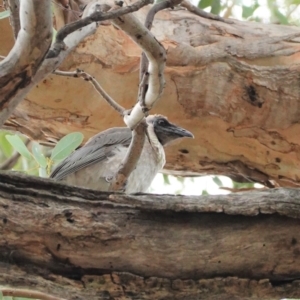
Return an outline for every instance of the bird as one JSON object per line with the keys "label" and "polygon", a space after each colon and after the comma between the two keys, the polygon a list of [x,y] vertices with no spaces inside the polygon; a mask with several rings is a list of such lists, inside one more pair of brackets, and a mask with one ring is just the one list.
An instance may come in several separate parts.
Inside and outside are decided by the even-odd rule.
{"label": "bird", "polygon": [[[86,144],[76,150],[69,156],[57,165],[50,175],[50,178],[71,185],[103,191],[109,191],[110,183],[113,177],[118,170],[126,154],[132,138],[132,131],[127,127],[116,127],[108,129],[97,134],[88,140]],[[146,119],[147,129],[144,143],[140,157],[135,168],[128,177],[124,190],[125,194],[130,194],[146,192],[150,186],[156,174],[163,169],[166,162],[164,147],[168,145],[173,141],[183,137],[194,138],[193,134],[187,130],[169,122],[165,116],[161,115],[149,115]]]}

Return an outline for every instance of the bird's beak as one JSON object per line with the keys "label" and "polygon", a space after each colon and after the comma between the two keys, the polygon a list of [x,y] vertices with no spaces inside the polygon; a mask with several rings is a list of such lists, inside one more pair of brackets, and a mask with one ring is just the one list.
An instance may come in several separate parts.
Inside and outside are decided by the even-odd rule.
{"label": "bird's beak", "polygon": [[185,129],[174,124],[169,124],[171,125],[166,128],[174,137],[174,135],[178,137],[179,138],[183,137],[194,138],[194,135],[192,133]]}

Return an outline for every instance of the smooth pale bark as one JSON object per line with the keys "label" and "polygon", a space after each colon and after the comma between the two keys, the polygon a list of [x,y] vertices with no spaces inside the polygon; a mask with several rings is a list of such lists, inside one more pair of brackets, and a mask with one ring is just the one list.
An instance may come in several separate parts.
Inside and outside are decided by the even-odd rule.
{"label": "smooth pale bark", "polygon": [[[14,17],[16,13],[14,10],[12,13],[12,22],[16,27],[14,30],[17,36],[15,44],[5,59],[0,62],[0,126],[2,126],[17,106],[23,99],[30,89],[28,87],[41,64],[51,44],[52,38],[52,33],[51,2],[45,0],[37,1],[29,0],[20,2],[20,25]],[[12,0],[11,5],[14,5]],[[20,30],[18,31],[19,26]]]}
{"label": "smooth pale bark", "polygon": [[123,296],[127,299],[182,299],[183,295],[200,299],[258,299],[299,298],[300,254],[300,191],[296,189],[277,189],[235,194],[224,196],[200,196],[196,197],[161,195],[131,195],[101,193],[94,191],[69,187],[43,179],[0,173],[0,228],[1,232],[0,247],[0,284],[46,291],[56,296],[72,299],[98,295],[99,299],[118,299]]}

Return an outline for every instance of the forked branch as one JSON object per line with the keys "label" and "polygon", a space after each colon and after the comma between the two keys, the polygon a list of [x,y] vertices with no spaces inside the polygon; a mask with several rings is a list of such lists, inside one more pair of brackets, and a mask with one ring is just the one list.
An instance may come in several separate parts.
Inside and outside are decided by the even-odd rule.
{"label": "forked branch", "polygon": [[144,106],[137,102],[130,114],[124,116],[124,120],[127,126],[132,129],[144,118],[145,112],[148,112],[154,105],[161,95],[165,85],[164,74],[164,70],[166,58],[166,52],[164,48],[157,40],[151,32],[132,15],[126,15],[112,21],[114,25],[115,25],[127,33],[142,49],[145,53],[149,61],[148,73],[149,79],[149,83],[147,91],[145,95]]}
{"label": "forked branch", "polygon": [[[151,0],[139,0],[133,4],[129,6],[119,8],[116,10],[105,12],[100,6],[100,4],[95,3],[95,11],[91,14],[86,17],[79,20],[75,22],[65,25],[57,34],[55,42],[51,50],[47,55],[47,58],[52,58],[57,57],[62,50],[65,49],[65,45],[64,40],[68,35],[88,25],[93,23],[120,17],[121,16],[138,10],[142,7],[151,3]],[[106,8],[108,11],[109,7],[107,4]]]}

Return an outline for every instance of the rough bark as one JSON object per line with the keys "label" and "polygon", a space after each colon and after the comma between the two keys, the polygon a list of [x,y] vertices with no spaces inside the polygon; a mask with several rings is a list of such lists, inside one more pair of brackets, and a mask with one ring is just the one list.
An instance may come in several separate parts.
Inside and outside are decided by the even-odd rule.
{"label": "rough bark", "polygon": [[278,189],[228,195],[195,197],[162,195],[129,195],[104,193],[71,187],[41,179],[10,174],[0,173],[0,228],[1,232],[0,247],[0,285],[5,285],[34,289],[70,299],[145,299],[196,299],[252,299],[276,299],[286,297],[295,298],[300,297],[299,281],[300,271],[300,231],[300,191],[296,189]]}
{"label": "rough bark", "polygon": [[[158,13],[152,31],[157,38],[168,50],[166,74],[166,88],[162,101],[156,106],[156,112],[165,114],[172,120],[195,133],[196,139],[171,147],[167,154],[168,161],[166,168],[175,174],[222,174],[234,176],[240,180],[248,179],[260,182],[265,182],[272,179],[282,186],[299,186],[300,145],[298,117],[299,113],[299,42],[300,29],[290,26],[270,25],[235,21],[231,24],[201,18],[184,10],[174,11],[167,10]],[[14,116],[6,124],[6,128],[22,131],[36,139],[52,141],[71,131],[79,130],[83,132],[87,139],[93,134],[109,127],[123,124],[122,120],[102,101],[89,84],[73,78],[63,78],[51,75],[37,86],[25,99]],[[73,70],[78,67],[92,74],[121,105],[128,108],[132,107],[137,95],[140,49],[123,33],[112,26],[105,26],[98,29],[95,35],[87,39],[73,51],[64,64],[64,70]],[[0,38],[0,52],[5,55],[10,38],[4,33]],[[0,31],[6,33],[9,29],[8,22],[2,21]],[[143,9],[136,14],[140,20],[144,20],[147,9]]]}

